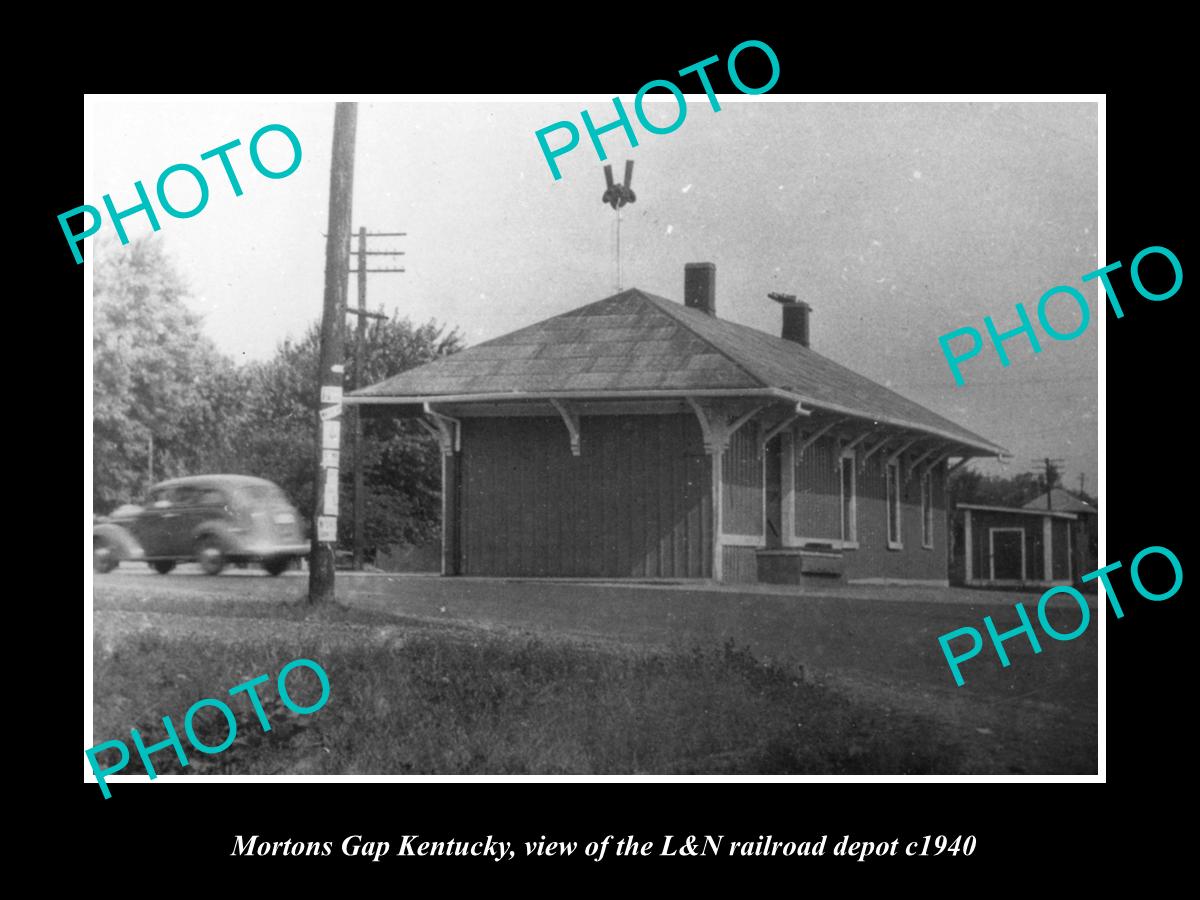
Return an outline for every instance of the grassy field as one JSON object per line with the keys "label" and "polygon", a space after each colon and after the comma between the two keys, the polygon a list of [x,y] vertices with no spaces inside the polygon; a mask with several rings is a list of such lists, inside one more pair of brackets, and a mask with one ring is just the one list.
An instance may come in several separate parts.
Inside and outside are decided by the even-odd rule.
{"label": "grassy field", "polygon": [[[145,629],[120,637],[97,634],[95,650],[95,739],[127,738],[130,727],[138,727],[147,743],[165,738],[161,717],[169,714],[181,734],[184,713],[195,700],[208,696],[227,699],[239,718],[238,737],[229,750],[209,757],[186,748],[192,765],[182,770],[169,750],[153,755],[158,773],[448,774],[929,773],[958,770],[962,751],[931,719],[878,709],[757,659],[733,645],[688,653],[643,653],[418,627],[365,646],[307,638],[284,642],[263,639],[232,642],[195,635],[180,638]],[[317,660],[329,674],[332,694],[324,707],[309,716],[294,715],[275,697],[274,673],[297,656]],[[256,611],[253,630],[262,630],[265,622],[352,625],[376,635],[385,621],[343,610],[320,613],[314,621],[303,607],[281,604]],[[273,678],[259,689],[274,729],[264,734],[246,696],[224,697],[227,689],[265,671]],[[212,746],[221,743],[227,732],[222,714],[209,708],[196,717],[198,737]],[[297,674],[288,687],[297,704],[317,699],[317,679]],[[136,754],[124,774],[144,773]]]}
{"label": "grassy field", "polygon": [[[1011,641],[1012,667],[984,657],[971,664],[966,688],[953,686],[935,636],[992,613],[1003,626],[1012,598],[889,593],[791,597],[662,589],[424,579],[346,578],[338,590],[344,605],[314,611],[302,602],[303,578],[158,576],[133,572],[97,580],[95,596],[95,742],[128,736],[135,725],[150,742],[163,736],[161,717],[169,713],[181,732],[183,712],[200,697],[224,698],[228,688],[303,656],[327,668],[333,688],[328,705],[309,717],[295,717],[275,701],[279,727],[264,736],[245,697],[230,703],[242,720],[234,747],[214,757],[193,753],[189,772],[351,774],[486,774],[1086,773],[1096,771],[1096,632],[1069,643],[1054,643],[1039,656]],[[224,737],[221,714],[209,709],[197,719],[221,725],[210,744]],[[162,772],[179,771],[169,751],[154,756]]]}

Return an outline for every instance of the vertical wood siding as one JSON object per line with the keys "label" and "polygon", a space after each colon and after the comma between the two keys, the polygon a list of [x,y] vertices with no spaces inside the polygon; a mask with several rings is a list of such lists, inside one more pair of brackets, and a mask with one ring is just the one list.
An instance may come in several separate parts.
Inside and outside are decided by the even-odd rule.
{"label": "vertical wood siding", "polygon": [[757,583],[757,560],[755,547],[731,547],[727,546],[723,548],[723,583]]}
{"label": "vertical wood siding", "polygon": [[1066,520],[1053,518],[1051,526],[1053,580],[1068,580],[1072,579],[1071,562],[1068,546],[1070,523]]}
{"label": "vertical wood siding", "polygon": [[758,452],[759,426],[757,422],[748,422],[732,436],[729,447],[723,454],[722,467],[723,511],[723,532],[727,534],[744,535],[763,535],[763,459]]}
{"label": "vertical wood siding", "polygon": [[710,465],[694,415],[581,417],[581,456],[572,457],[566,428],[560,418],[471,418],[463,419],[460,520],[463,573],[473,575],[585,577],[709,578],[712,566],[712,498]]}
{"label": "vertical wood siding", "polygon": [[795,506],[794,532],[796,537],[840,539],[841,534],[839,470],[837,466],[838,453],[836,439],[825,437],[806,449],[802,457],[796,455],[794,476]]}

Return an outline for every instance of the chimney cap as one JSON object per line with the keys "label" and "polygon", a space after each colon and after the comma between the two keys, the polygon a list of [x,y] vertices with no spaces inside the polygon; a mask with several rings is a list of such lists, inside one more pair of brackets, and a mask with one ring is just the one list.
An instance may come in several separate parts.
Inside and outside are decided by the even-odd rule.
{"label": "chimney cap", "polygon": [[768,292],[767,297],[785,306],[796,305],[811,310],[811,306],[805,301],[799,300],[796,295],[776,292]]}

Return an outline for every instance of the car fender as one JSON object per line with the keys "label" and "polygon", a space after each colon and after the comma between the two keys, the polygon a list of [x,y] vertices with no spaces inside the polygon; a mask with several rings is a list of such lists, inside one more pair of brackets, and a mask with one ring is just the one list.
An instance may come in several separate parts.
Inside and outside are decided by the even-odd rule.
{"label": "car fender", "polygon": [[138,559],[144,557],[144,551],[140,544],[128,530],[118,524],[109,522],[98,525],[93,528],[93,538],[104,538],[115,548],[119,559]]}
{"label": "car fender", "polygon": [[219,519],[211,519],[201,523],[194,528],[191,536],[193,543],[203,537],[214,536],[220,541],[225,551],[230,552],[235,550],[241,545],[241,535],[226,521]]}

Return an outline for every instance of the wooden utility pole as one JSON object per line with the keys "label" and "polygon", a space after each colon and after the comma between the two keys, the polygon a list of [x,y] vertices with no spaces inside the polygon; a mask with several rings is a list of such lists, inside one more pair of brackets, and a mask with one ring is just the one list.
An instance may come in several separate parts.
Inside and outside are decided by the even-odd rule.
{"label": "wooden utility pole", "polygon": [[[358,246],[356,267],[353,271],[356,275],[358,294],[357,309],[347,308],[346,312],[356,316],[354,390],[363,388],[364,341],[367,318],[386,319],[386,314],[367,312],[366,307],[366,274],[370,272],[405,272],[403,267],[367,268],[367,255],[403,256],[403,251],[367,251],[366,246],[367,236],[384,237],[404,237],[405,233],[368,233],[364,226],[358,229]],[[353,556],[354,570],[361,570],[363,563],[363,480],[362,449],[363,439],[361,406],[354,410],[354,437]]]}
{"label": "wooden utility pole", "polygon": [[337,533],[340,420],[344,368],[343,355],[343,318],[348,290],[348,262],[346,255],[350,240],[357,103],[336,103],[335,108],[325,275],[325,286],[319,358],[320,411],[317,421],[317,458],[313,500],[315,525],[311,543],[308,599],[311,604],[331,602],[335,595],[335,564]]}

